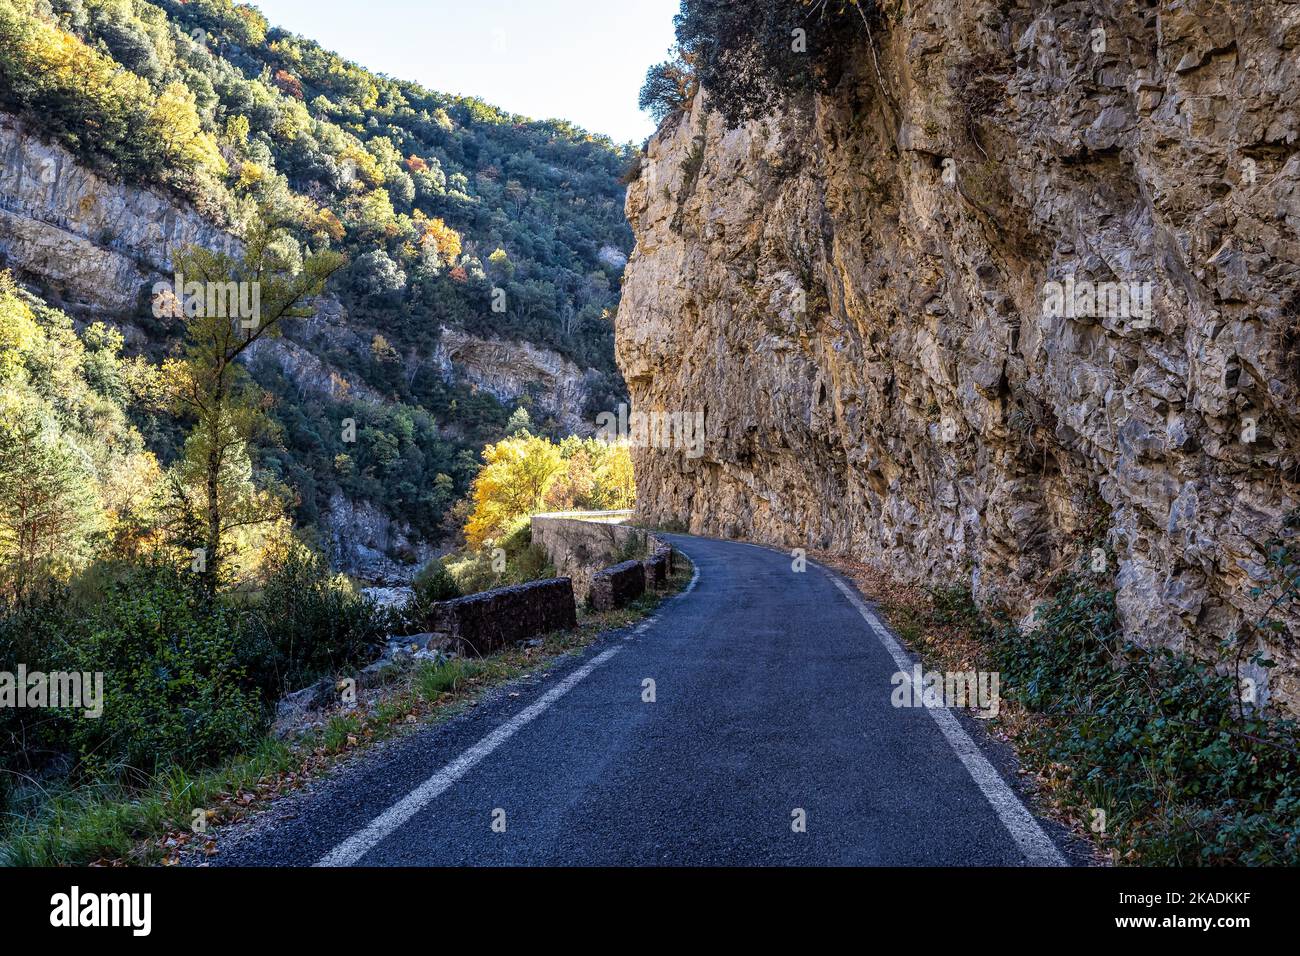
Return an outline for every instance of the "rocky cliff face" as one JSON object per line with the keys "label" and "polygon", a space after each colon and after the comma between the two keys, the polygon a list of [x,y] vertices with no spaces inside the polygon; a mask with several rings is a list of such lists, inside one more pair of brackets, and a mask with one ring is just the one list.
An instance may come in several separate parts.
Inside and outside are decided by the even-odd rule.
{"label": "rocky cliff face", "polygon": [[598,373],[583,370],[560,354],[525,341],[486,339],[443,326],[434,358],[446,380],[466,383],[484,390],[506,403],[534,393],[538,404],[534,418],[553,417],[565,431],[586,435],[594,432],[594,422],[585,415],[591,380]]}
{"label": "rocky cliff face", "polygon": [[418,536],[407,523],[390,517],[369,501],[356,501],[337,491],[331,497],[322,522],[328,534],[328,551],[331,562],[334,566],[365,581],[388,585],[402,585],[410,582],[421,567],[437,553],[438,549]]}
{"label": "rocky cliff face", "polygon": [[102,311],[121,316],[134,310],[156,276],[169,272],[173,253],[190,244],[235,251],[237,240],[164,194],[116,183],[80,165],[68,151],[56,144],[46,143],[11,116],[0,114],[0,263],[36,280],[72,311]]}
{"label": "rocky cliff face", "polygon": [[[1124,626],[1137,639],[1215,655],[1221,640],[1265,612],[1266,547],[1296,505],[1300,405],[1300,5],[1176,0],[1110,5],[934,0],[925,4],[885,4],[885,22],[834,91],[730,132],[700,103],[657,133],[626,207],[637,236],[618,316],[619,359],[637,411],[704,411],[708,438],[701,458],[664,446],[637,452],[638,485],[646,518],[687,521],[691,530],[851,552],[918,581],[967,581],[979,596],[1027,612],[1054,570],[1069,565],[1093,540],[1104,541]],[[1285,634],[1247,640],[1244,657],[1264,646],[1279,663],[1266,682],[1275,703],[1300,707],[1299,621]]]}

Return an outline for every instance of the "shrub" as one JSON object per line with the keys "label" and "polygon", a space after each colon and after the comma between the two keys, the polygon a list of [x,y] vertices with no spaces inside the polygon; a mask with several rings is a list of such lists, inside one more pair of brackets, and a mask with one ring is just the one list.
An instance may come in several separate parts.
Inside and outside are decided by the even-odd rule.
{"label": "shrub", "polygon": [[621,545],[613,563],[620,563],[630,560],[639,560],[649,556],[649,540],[645,532],[637,529],[627,536]]}
{"label": "shrub", "polygon": [[83,609],[84,623],[79,627],[69,620],[69,637],[47,666],[68,670],[104,673],[104,712],[98,720],[75,714],[65,715],[61,722],[69,750],[78,758],[78,776],[95,777],[124,768],[147,774],[174,764],[186,768],[208,766],[253,744],[264,730],[263,712],[241,659],[241,622],[235,610],[208,602],[198,577],[158,563],[129,568],[108,585],[97,604]]}
{"label": "shrub", "polygon": [[409,622],[408,629],[422,630],[426,628],[435,604],[461,597],[464,593],[456,577],[447,565],[442,559],[434,559],[422,569],[412,583],[412,596],[405,610],[405,616]]}
{"label": "shrub", "polygon": [[267,700],[363,662],[374,656],[395,621],[368,599],[356,594],[345,579],[332,573],[323,557],[294,542],[280,547],[271,557],[263,590],[251,606],[246,627],[249,641],[249,663]]}
{"label": "shrub", "polygon": [[875,0],[832,0],[826,3],[806,3],[799,0],[685,0],[675,21],[679,55],[675,60],[652,67],[642,91],[642,105],[666,116],[678,107],[687,84],[681,63],[689,67],[689,75],[708,91],[708,102],[731,126],[766,114],[784,97],[824,89],[835,83],[847,55],[864,36],[863,23],[877,16]]}
{"label": "shrub", "polygon": [[[47,593],[38,601],[24,608],[9,608],[0,613],[0,672],[16,673],[19,664],[25,664],[29,671],[46,669],[50,649],[61,645],[64,640],[62,626],[66,612],[66,593],[59,589]],[[57,753],[58,729],[42,712],[10,707],[0,707],[0,815],[10,812],[10,795],[20,778],[39,771]]]}
{"label": "shrub", "polygon": [[1300,752],[1296,747],[1296,723],[1242,712],[1236,679],[1201,661],[1163,649],[1144,649],[1124,642],[1115,615],[1114,592],[1098,588],[1087,576],[1067,576],[1053,599],[1038,611],[1038,626],[1027,632],[1009,623],[989,635],[1008,697],[1045,716],[1029,730],[1028,755],[1043,767],[1064,766],[1071,772],[1070,800],[1081,809],[1099,808],[1106,813],[1107,830],[1125,858],[1162,865],[1300,864]]}
{"label": "shrub", "polygon": [[531,542],[531,523],[526,516],[511,520],[498,540],[486,543],[478,550],[446,565],[463,594],[472,594],[491,589],[553,577],[555,571],[543,549]]}
{"label": "shrub", "polygon": [[460,597],[462,593],[455,578],[445,564],[439,559],[435,559],[426,566],[415,579],[413,583],[413,591],[417,601],[424,605],[450,600]]}
{"label": "shrub", "polygon": [[530,544],[508,559],[503,584],[514,585],[554,577],[556,572],[544,550],[540,546]]}

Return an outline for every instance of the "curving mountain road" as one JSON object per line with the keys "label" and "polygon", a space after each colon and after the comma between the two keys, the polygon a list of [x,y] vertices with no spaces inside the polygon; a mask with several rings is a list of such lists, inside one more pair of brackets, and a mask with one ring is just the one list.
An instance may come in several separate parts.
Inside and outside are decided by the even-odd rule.
{"label": "curving mountain road", "polygon": [[[847,584],[813,563],[797,574],[789,556],[753,545],[666,535],[696,563],[698,574],[692,590],[664,604],[651,621],[609,636],[551,671],[492,694],[471,712],[382,749],[282,810],[273,810],[212,862],[227,865],[820,865],[1061,865],[1067,860],[1047,833],[1057,829],[1034,818],[1006,781],[1007,756],[955,711],[891,706],[892,676],[911,661]],[[646,702],[646,679],[653,680],[654,702]]]}

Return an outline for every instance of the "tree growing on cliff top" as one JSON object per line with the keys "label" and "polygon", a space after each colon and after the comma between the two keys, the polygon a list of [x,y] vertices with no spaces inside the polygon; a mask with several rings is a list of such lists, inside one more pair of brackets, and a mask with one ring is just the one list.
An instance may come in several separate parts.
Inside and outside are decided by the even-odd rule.
{"label": "tree growing on cliff top", "polygon": [[667,117],[684,111],[696,95],[699,85],[693,56],[678,45],[671,50],[669,59],[650,68],[640,91],[638,105],[640,109],[650,112],[656,123],[661,124]]}
{"label": "tree growing on cliff top", "polygon": [[310,316],[309,303],[323,291],[328,278],[342,267],[344,257],[331,251],[313,254],[298,262],[297,244],[267,225],[258,224],[247,235],[243,259],[195,246],[178,256],[174,267],[185,288],[172,290],[171,307],[186,322],[186,347],[182,359],[169,361],[164,369],[176,407],[195,421],[174,476],[173,530],[196,534],[202,546],[195,554],[195,570],[204,574],[209,593],[215,592],[227,554],[227,536],[234,530],[265,523],[279,517],[283,509],[274,492],[253,488],[249,446],[267,424],[260,395],[237,360],[256,342],[278,336],[285,318]]}
{"label": "tree growing on cliff top", "polygon": [[848,54],[861,39],[864,29],[876,16],[876,0],[683,0],[680,13],[675,17],[677,43],[674,58],[651,68],[641,92],[641,105],[659,121],[688,102],[698,85],[708,90],[708,103],[732,126],[768,113],[785,97],[829,88],[838,80]]}

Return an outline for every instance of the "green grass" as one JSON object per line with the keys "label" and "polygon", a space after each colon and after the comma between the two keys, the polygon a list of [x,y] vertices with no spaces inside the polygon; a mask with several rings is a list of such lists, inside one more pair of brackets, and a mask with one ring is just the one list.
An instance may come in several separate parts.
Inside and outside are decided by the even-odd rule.
{"label": "green grass", "polygon": [[252,752],[235,758],[220,768],[193,776],[178,768],[157,775],[143,788],[128,788],[115,784],[103,784],[46,793],[32,816],[11,816],[5,839],[0,844],[0,866],[76,866],[106,858],[149,863],[151,854],[138,845],[171,829],[189,829],[195,810],[209,807],[219,793],[244,790],[261,780],[294,767],[300,760],[288,745],[268,737]]}
{"label": "green grass", "polygon": [[362,730],[362,724],[358,717],[352,714],[337,714],[328,719],[321,734],[321,743],[327,753],[333,754],[340,753],[348,749],[350,745],[350,738],[355,738]]}
{"label": "green grass", "polygon": [[491,669],[489,664],[482,660],[461,658],[455,658],[446,661],[436,662],[429,661],[423,662],[416,671],[414,681],[417,693],[425,700],[434,704],[446,694],[454,693],[467,682]]}

